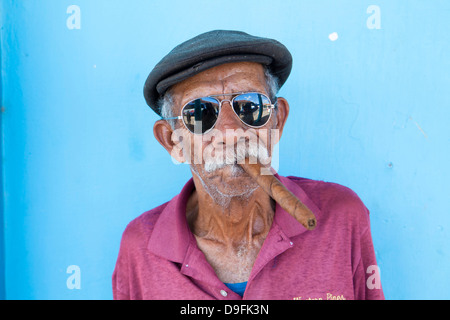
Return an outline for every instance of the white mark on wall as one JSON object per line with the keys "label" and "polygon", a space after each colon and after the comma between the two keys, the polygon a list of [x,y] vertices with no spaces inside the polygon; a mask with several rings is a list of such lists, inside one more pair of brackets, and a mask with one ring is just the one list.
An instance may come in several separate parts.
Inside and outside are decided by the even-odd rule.
{"label": "white mark on wall", "polygon": [[66,273],[71,274],[67,279],[66,284],[67,288],[72,290],[73,289],[81,289],[81,271],[79,266],[75,265],[71,265],[67,267]]}
{"label": "white mark on wall", "polygon": [[79,29],[81,28],[81,11],[79,6],[75,5],[71,5],[67,8],[66,13],[71,15],[66,19],[66,23],[68,30]]}
{"label": "white mark on wall", "polygon": [[337,32],[332,32],[334,33],[329,34],[328,38],[330,39],[328,40],[335,41],[338,39],[338,35]]}
{"label": "white mark on wall", "polygon": [[412,119],[412,117],[409,117],[409,120],[413,121],[416,126],[424,136],[426,138],[428,138],[427,134],[425,132],[417,122]]}
{"label": "white mark on wall", "polygon": [[380,7],[377,5],[371,5],[367,8],[366,13],[371,14],[368,18],[366,22],[367,28],[370,29],[381,29],[381,14]]}

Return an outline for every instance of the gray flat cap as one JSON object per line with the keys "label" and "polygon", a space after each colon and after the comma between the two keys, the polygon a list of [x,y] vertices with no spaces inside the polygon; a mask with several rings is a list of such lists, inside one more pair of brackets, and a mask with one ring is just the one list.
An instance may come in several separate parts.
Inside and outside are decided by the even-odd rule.
{"label": "gray flat cap", "polygon": [[157,103],[169,87],[205,70],[226,63],[247,61],[260,63],[267,66],[273,75],[277,77],[280,88],[285,83],[292,69],[292,56],[286,47],[276,40],[253,36],[240,31],[220,30],[213,30],[199,35],[178,45],[163,58],[153,69],[146,80],[144,87],[144,96],[148,105],[160,116],[160,112]]}

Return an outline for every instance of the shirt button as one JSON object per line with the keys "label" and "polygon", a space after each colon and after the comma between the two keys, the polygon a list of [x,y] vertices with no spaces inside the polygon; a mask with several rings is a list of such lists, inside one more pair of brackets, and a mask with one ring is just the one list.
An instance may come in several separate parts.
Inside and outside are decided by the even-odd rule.
{"label": "shirt button", "polygon": [[220,290],[220,292],[223,297],[227,297],[228,294],[227,293],[225,290]]}

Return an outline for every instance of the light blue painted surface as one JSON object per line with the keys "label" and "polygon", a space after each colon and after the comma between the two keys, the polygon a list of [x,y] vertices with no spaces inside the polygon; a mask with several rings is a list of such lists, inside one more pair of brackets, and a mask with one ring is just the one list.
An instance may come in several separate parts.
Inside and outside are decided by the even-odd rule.
{"label": "light blue painted surface", "polygon": [[[290,101],[291,113],[280,144],[280,173],[340,183],[356,191],[371,212],[372,232],[386,299],[449,299],[450,192],[448,188],[450,155],[450,80],[449,37],[450,5],[448,1],[212,1],[73,1],[1,0],[2,107],[4,238],[5,291],[7,299],[112,299],[111,278],[122,232],[129,221],[143,212],[165,202],[178,193],[191,174],[186,166],[173,164],[169,156],[152,136],[152,126],[157,117],[145,104],[142,94],[143,83],[154,64],[177,44],[200,33],[214,29],[235,29],[278,39],[290,49],[295,60],[291,76],[280,94]],[[68,289],[66,269],[75,264],[81,269],[81,289]],[[365,11],[373,3],[381,8],[381,29],[369,29],[365,23],[371,15]],[[81,29],[68,29],[66,22],[71,15],[65,11],[73,3],[81,9]],[[336,31],[339,39],[332,41],[327,36]]]}
{"label": "light blue painted surface", "polygon": [[[0,169],[0,227],[0,300],[5,300],[5,268],[4,249],[5,245],[4,244],[4,215],[3,208],[4,210],[3,201],[3,171],[4,170]],[[0,149],[3,156],[3,140],[4,139],[0,138]],[[0,78],[0,101],[2,96],[2,82]],[[2,120],[1,109],[0,112],[0,132],[2,129]],[[1,61],[2,53],[1,46],[0,49],[0,68],[1,70],[2,59]],[[0,46],[1,44],[2,34],[0,34]],[[2,21],[2,17],[0,15],[0,25]]]}

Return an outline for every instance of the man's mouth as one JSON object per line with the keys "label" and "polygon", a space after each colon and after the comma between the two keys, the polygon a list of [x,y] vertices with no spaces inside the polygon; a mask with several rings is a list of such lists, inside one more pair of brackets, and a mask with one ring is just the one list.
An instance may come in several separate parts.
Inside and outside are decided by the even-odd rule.
{"label": "man's mouth", "polygon": [[235,178],[243,176],[247,176],[247,174],[240,165],[239,165],[236,160],[236,162],[235,162],[231,164],[223,164],[214,168],[213,170],[204,167],[205,174],[211,177],[218,176],[216,177],[227,178]]}
{"label": "man's mouth", "polygon": [[212,156],[204,158],[204,170],[207,172],[213,172],[217,170],[221,169],[225,167],[230,167],[235,175],[245,172],[239,164],[251,163],[255,163],[259,161],[267,163],[270,158],[267,149],[263,146],[255,144],[253,145],[238,144],[235,148],[226,149],[223,153],[220,153],[221,156],[216,158]]}

